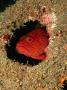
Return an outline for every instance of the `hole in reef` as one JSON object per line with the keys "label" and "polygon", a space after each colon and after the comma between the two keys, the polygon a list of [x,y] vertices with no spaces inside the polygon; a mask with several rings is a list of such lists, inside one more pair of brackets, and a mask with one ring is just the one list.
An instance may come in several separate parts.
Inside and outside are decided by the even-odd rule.
{"label": "hole in reef", "polygon": [[63,86],[62,90],[67,90],[67,80],[64,80]]}
{"label": "hole in reef", "polygon": [[[46,30],[44,31],[47,32],[46,27],[47,26],[43,26],[37,21],[29,21],[25,23],[24,22],[24,26],[20,26],[19,30],[18,27],[16,30],[12,31],[13,33],[12,37],[10,39],[6,45],[5,46],[6,51],[7,55],[8,58],[12,60],[17,61],[24,64],[28,64],[34,66],[32,65],[36,65],[42,61],[43,60],[38,60],[27,56],[23,54],[18,53],[16,49],[16,45],[21,37],[32,31],[32,29],[36,29],[37,28]],[[49,38],[49,33],[47,36],[48,40]],[[46,54],[45,53],[45,55],[46,55]]]}

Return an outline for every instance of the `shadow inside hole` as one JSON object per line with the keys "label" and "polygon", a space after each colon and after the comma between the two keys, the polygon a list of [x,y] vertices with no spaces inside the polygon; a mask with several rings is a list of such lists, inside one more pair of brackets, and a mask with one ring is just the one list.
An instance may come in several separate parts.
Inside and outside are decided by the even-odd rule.
{"label": "shadow inside hole", "polygon": [[65,80],[63,84],[63,86],[62,90],[67,90],[67,80]]}
{"label": "shadow inside hole", "polygon": [[[13,35],[9,41],[6,45],[5,48],[7,53],[7,57],[11,59],[12,60],[19,61],[20,63],[27,64],[28,63],[30,65],[36,65],[42,61],[43,60],[37,60],[30,57],[28,57],[22,54],[19,54],[16,50],[16,45],[20,38],[24,35],[25,35],[31,31],[32,31],[32,29],[38,28],[38,25],[40,29],[41,25],[38,21],[33,21],[35,22],[31,21],[29,21],[25,23],[23,27],[21,25],[20,28],[15,30],[16,31],[12,31],[13,33]],[[46,30],[46,26],[45,26],[41,28],[44,28],[45,32]]]}
{"label": "shadow inside hole", "polygon": [[14,4],[16,1],[17,0],[0,0],[0,12],[3,12],[6,8],[7,7],[10,5]]}

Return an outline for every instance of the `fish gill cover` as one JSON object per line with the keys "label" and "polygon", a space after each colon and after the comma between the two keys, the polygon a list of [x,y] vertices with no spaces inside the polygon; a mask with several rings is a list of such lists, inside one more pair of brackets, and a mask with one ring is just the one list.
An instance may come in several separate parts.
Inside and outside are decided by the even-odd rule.
{"label": "fish gill cover", "polygon": [[[34,58],[28,56],[17,52],[16,47],[16,45],[20,39],[22,37],[33,30],[34,29],[44,29],[47,34],[46,26],[42,26],[38,21],[29,21],[25,23],[24,22],[24,26],[20,26],[19,30],[18,28],[15,30],[13,30],[13,34],[9,41],[6,45],[5,47],[6,49],[8,59],[9,58],[12,60],[17,61],[24,64],[28,64],[27,63],[31,65],[36,65],[42,61],[43,60],[38,60]],[[49,38],[49,33],[47,36],[48,40]],[[44,54],[46,58],[46,51]]]}

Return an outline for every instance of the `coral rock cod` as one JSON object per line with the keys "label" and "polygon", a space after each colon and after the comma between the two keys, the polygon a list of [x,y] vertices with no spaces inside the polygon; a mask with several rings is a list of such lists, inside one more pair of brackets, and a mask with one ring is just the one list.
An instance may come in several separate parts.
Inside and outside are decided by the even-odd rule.
{"label": "coral rock cod", "polygon": [[45,60],[46,58],[46,56],[45,51],[44,51],[47,46],[48,46],[49,42],[49,35],[46,30],[46,28],[34,28],[36,29],[32,29],[32,31],[28,33],[27,34],[22,36],[19,40],[16,45],[16,49],[18,53],[23,54],[29,57],[39,60]]}

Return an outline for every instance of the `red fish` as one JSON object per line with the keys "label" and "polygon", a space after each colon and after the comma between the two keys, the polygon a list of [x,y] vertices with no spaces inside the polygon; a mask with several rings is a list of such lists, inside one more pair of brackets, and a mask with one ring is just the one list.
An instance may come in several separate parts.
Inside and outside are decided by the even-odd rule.
{"label": "red fish", "polygon": [[29,57],[31,57],[38,60],[45,60],[46,59],[46,55],[44,53],[45,48],[46,48],[49,43],[49,36],[46,30],[42,29],[33,29],[32,31],[21,37],[17,44],[16,45],[16,51],[17,49],[18,53],[23,54]]}

